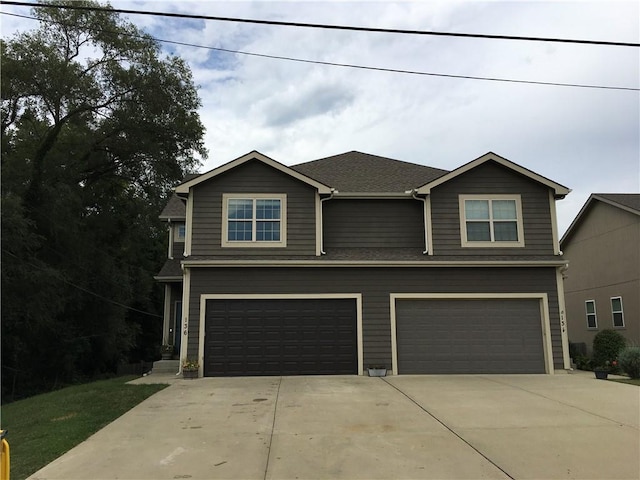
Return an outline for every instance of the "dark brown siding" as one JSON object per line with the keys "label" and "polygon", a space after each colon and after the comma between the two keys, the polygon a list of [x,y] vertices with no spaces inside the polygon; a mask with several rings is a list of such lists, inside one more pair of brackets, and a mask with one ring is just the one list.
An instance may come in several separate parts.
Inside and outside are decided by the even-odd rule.
{"label": "dark brown siding", "polygon": [[520,268],[354,268],[267,268],[191,268],[191,286],[188,355],[196,357],[198,350],[200,295],[205,294],[273,293],[288,294],[319,293],[361,293],[363,304],[363,328],[364,366],[383,363],[391,366],[390,293],[547,293],[549,301],[552,347],[555,368],[563,369],[562,348],[555,271],[553,267]]}
{"label": "dark brown siding", "polygon": [[362,200],[358,199],[344,200],[340,199],[324,202],[323,209],[324,246],[325,251],[332,248],[413,248],[424,250],[424,203],[413,200]]}
{"label": "dark brown siding", "polygon": [[[548,188],[494,162],[488,162],[435,188],[431,195],[432,250],[435,255],[553,255],[553,240]],[[460,194],[521,194],[525,246],[518,248],[461,248],[459,202]]]}
{"label": "dark brown siding", "polygon": [[[259,255],[316,255],[315,190],[307,185],[258,161],[249,161],[241,166],[194,187],[191,255],[214,255],[218,256]],[[222,222],[222,193],[274,193],[287,195],[287,248],[221,248]]]}

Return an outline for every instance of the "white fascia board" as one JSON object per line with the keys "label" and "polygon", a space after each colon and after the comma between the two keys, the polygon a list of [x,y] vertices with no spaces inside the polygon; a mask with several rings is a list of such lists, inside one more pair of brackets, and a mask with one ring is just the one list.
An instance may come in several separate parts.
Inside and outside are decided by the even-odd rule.
{"label": "white fascia board", "polygon": [[533,180],[543,184],[552,189],[556,197],[563,197],[570,193],[571,189],[568,188],[504,158],[494,153],[490,152],[442,176],[433,181],[426,184],[417,189],[417,194],[429,194],[433,188],[446,182],[462,174],[467,172],[488,161],[494,161]]}
{"label": "white fascia board", "polygon": [[334,191],[334,198],[366,199],[408,199],[412,198],[413,191],[407,192],[348,192]]}
{"label": "white fascia board", "polygon": [[430,268],[453,267],[555,267],[567,265],[567,260],[541,261],[431,261],[426,262],[414,261],[323,261],[312,260],[308,261],[264,260],[186,260],[182,262],[183,267],[198,268],[215,267],[219,268],[224,267],[234,268],[239,267],[351,267],[413,267]]}
{"label": "white fascia board", "polygon": [[254,159],[258,160],[282,172],[307,184],[317,189],[320,194],[327,194],[331,193],[331,188],[304,175],[256,151],[253,151],[240,157],[184,183],[174,188],[177,194],[187,195],[190,189],[198,184],[228,171]]}

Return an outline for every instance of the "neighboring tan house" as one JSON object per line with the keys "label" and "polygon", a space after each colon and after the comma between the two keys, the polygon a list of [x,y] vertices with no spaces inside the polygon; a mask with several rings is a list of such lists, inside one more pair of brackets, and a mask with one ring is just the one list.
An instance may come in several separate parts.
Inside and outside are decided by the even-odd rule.
{"label": "neighboring tan house", "polygon": [[166,287],[164,340],[179,345],[180,357],[199,360],[201,376],[325,374],[363,374],[370,365],[385,366],[392,374],[475,373],[551,373],[571,367],[564,318],[562,271],[566,262],[560,254],[555,202],[568,194],[570,189],[490,152],[450,172],[435,168],[357,152],[350,152],[289,167],[254,151],[179,185],[161,217],[170,224],[169,259],[157,277]]}
{"label": "neighboring tan house", "polygon": [[587,352],[591,352],[593,339],[598,332],[604,329],[615,329],[625,336],[632,345],[640,345],[640,194],[592,194],[561,239],[561,249],[569,263],[565,281],[565,294],[570,342],[587,344]]}

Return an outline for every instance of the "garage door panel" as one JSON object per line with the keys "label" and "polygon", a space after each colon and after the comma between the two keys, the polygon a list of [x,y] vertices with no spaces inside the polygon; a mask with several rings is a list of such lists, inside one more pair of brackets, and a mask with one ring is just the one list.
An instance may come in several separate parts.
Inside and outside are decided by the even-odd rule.
{"label": "garage door panel", "polygon": [[396,329],[399,373],[545,373],[539,301],[535,299],[399,299],[396,304]]}
{"label": "garage door panel", "polygon": [[243,375],[357,374],[357,336],[355,299],[219,299],[206,301],[205,326],[205,376]]}

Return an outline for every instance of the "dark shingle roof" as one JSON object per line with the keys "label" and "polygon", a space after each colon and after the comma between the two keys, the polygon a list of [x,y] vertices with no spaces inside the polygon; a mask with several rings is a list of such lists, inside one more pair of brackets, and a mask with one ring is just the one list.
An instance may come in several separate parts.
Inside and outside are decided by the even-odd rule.
{"label": "dark shingle roof", "polygon": [[290,168],[317,181],[332,187],[340,192],[383,193],[401,193],[411,190],[429,182],[447,173],[449,171],[354,151],[292,166]]}
{"label": "dark shingle roof", "polygon": [[159,217],[161,219],[186,219],[186,207],[184,201],[174,194],[169,200],[167,204],[161,213]]}
{"label": "dark shingle roof", "polygon": [[636,211],[636,212],[640,213],[640,194],[614,194],[596,193],[593,197],[600,197],[611,202],[616,203],[620,205]]}
{"label": "dark shingle roof", "polygon": [[167,259],[160,271],[156,276],[156,278],[166,279],[167,278],[180,277],[181,279],[183,274],[182,270],[181,265],[182,258],[175,258],[173,259]]}

